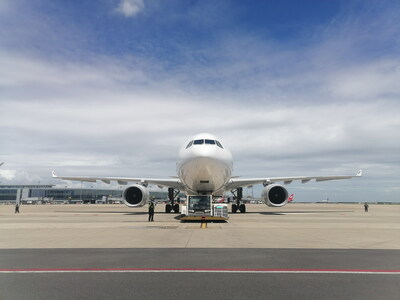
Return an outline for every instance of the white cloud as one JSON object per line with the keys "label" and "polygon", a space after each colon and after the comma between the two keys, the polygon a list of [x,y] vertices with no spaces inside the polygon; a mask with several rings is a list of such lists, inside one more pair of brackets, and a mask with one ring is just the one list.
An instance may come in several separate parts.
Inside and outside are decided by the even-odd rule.
{"label": "white cloud", "polygon": [[362,65],[352,66],[348,68],[344,68],[334,75],[329,82],[330,82],[331,91],[335,93],[338,97],[342,97],[348,99],[371,99],[391,97],[400,97],[400,62],[399,57],[395,59],[388,59],[373,61]]}
{"label": "white cloud", "polygon": [[131,68],[122,67],[123,62],[99,56],[93,60],[82,63],[70,62],[67,60],[59,60],[51,61],[47,59],[22,54],[22,55],[0,50],[0,87],[17,88],[24,86],[29,88],[36,87],[49,86],[53,88],[71,87],[77,85],[82,86],[106,86],[108,87],[115,83],[127,82],[132,83],[142,83],[147,81],[146,75],[140,70],[140,66],[135,66],[135,62],[124,62],[130,64]]}
{"label": "white cloud", "polygon": [[16,172],[15,170],[4,169],[0,169],[0,177],[10,180],[11,180],[15,178]]}
{"label": "white cloud", "polygon": [[39,174],[32,174],[25,170],[4,169],[6,170],[0,170],[0,179],[1,184],[28,184],[37,183],[41,181],[41,178]]}
{"label": "white cloud", "polygon": [[119,14],[120,13],[126,17],[131,17],[138,14],[139,12],[143,11],[144,7],[145,7],[144,2],[144,0],[121,0],[116,10]]}
{"label": "white cloud", "polygon": [[[258,95],[253,100],[254,105],[246,105],[239,99],[232,99],[219,95],[176,93],[177,88],[170,83],[156,82],[151,78],[145,78],[146,84],[151,90],[135,85],[136,77],[130,75],[131,66],[122,66],[118,64],[112,69],[105,65],[80,64],[75,66],[68,63],[53,65],[43,60],[31,60],[31,65],[36,66],[28,72],[22,68],[22,80],[17,74],[14,85],[5,84],[6,91],[14,90],[9,96],[3,96],[1,101],[3,134],[6,134],[8,128],[25,136],[28,132],[27,141],[36,138],[46,142],[51,147],[59,145],[74,146],[70,142],[90,144],[99,147],[94,151],[101,151],[101,147],[110,148],[107,143],[115,143],[120,139],[119,146],[136,148],[135,144],[146,140],[145,135],[153,135],[154,139],[163,144],[172,147],[179,141],[199,131],[209,131],[227,137],[227,141],[240,153],[246,153],[250,147],[253,154],[267,150],[269,156],[279,152],[280,156],[287,155],[312,153],[320,151],[340,151],[352,148],[356,150],[363,148],[378,149],[383,145],[387,147],[398,147],[397,140],[392,138],[393,130],[399,126],[398,105],[397,101],[352,101],[348,102],[290,103],[270,103]],[[38,93],[30,81],[35,79],[34,74],[41,74],[35,83],[44,86]],[[245,145],[239,141],[246,140],[247,135],[254,135]],[[11,60],[17,65],[21,65],[17,58],[11,56]],[[307,94],[298,94],[298,99],[307,99]],[[178,137],[171,139],[169,132],[175,132]],[[120,80],[119,74],[125,74],[126,80]],[[31,149],[36,144],[32,143],[27,147]],[[12,110],[15,114],[5,114]],[[124,138],[134,135],[134,139]],[[316,144],[311,149],[309,144]]]}

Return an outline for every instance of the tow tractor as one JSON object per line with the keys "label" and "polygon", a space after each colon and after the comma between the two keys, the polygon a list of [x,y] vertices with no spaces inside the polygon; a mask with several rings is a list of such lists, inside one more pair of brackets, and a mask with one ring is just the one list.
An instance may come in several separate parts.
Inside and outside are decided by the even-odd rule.
{"label": "tow tractor", "polygon": [[228,208],[227,204],[221,203],[213,203],[213,199],[212,195],[187,195],[185,205],[182,205],[181,210],[182,215],[181,220],[186,221],[194,221],[198,220],[201,221],[208,220],[206,221],[223,220],[228,220]]}

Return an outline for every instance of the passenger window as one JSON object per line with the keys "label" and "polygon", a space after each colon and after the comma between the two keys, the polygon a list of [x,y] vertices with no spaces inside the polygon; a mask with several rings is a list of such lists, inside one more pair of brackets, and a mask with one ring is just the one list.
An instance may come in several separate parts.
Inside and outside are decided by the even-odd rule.
{"label": "passenger window", "polygon": [[204,144],[204,140],[202,139],[200,140],[194,140],[193,144],[195,145]]}
{"label": "passenger window", "polygon": [[186,149],[192,146],[193,142],[194,141],[190,141],[186,147]]}
{"label": "passenger window", "polygon": [[223,147],[219,141],[215,141],[218,147],[222,148],[223,150]]}
{"label": "passenger window", "polygon": [[215,144],[215,141],[213,140],[205,139],[205,144]]}

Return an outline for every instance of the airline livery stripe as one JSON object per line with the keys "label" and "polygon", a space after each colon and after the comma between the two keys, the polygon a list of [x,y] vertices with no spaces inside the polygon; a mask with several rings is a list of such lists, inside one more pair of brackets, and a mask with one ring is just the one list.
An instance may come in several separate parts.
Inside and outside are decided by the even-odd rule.
{"label": "airline livery stripe", "polygon": [[264,274],[284,273],[289,274],[356,274],[389,275],[400,275],[400,270],[359,270],[327,269],[189,269],[166,269],[162,268],[158,269],[126,268],[121,269],[117,268],[111,268],[109,269],[0,269],[0,273],[78,273],[241,273]]}

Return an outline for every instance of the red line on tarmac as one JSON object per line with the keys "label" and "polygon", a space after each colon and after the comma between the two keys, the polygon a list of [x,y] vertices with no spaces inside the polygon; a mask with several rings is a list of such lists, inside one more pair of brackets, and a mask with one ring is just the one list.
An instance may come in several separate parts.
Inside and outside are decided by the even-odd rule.
{"label": "red line on tarmac", "polygon": [[260,274],[277,273],[300,274],[361,274],[400,275],[400,270],[385,270],[341,269],[240,269],[234,268],[230,269],[226,268],[81,268],[49,269],[43,268],[45,269],[0,269],[0,274],[3,273],[247,273]]}

